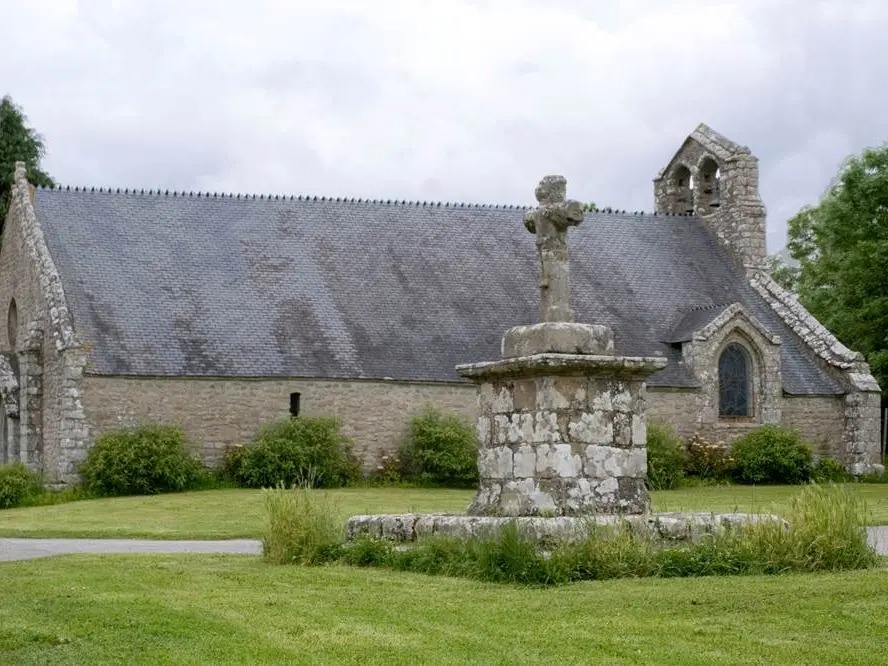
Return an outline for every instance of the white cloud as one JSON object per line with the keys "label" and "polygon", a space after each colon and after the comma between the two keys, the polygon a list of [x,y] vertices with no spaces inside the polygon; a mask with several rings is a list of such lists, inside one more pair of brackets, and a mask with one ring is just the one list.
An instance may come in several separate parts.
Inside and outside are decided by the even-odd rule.
{"label": "white cloud", "polygon": [[572,196],[629,209],[651,209],[652,178],[698,121],[706,122],[759,155],[772,251],[782,245],[785,220],[803,204],[815,202],[845,155],[888,138],[884,81],[888,66],[880,47],[888,25],[888,7],[881,2],[626,0],[619,3],[532,0],[276,1],[241,2],[108,0],[34,0],[4,8],[9,25],[0,79],[47,140],[46,168],[65,183],[396,198],[531,203],[534,183],[547,172],[564,173]]}

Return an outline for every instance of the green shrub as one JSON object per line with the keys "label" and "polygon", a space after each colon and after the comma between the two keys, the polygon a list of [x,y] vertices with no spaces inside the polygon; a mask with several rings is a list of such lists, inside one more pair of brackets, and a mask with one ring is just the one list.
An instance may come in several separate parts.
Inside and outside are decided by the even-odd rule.
{"label": "green shrub", "polygon": [[766,425],[751,432],[734,442],[732,454],[736,465],[734,475],[740,483],[782,484],[795,484],[804,483],[810,480],[812,471],[811,459],[812,455],[811,449],[795,431],[773,425]]}
{"label": "green shrub", "polygon": [[101,434],[90,449],[79,470],[86,489],[98,495],[146,495],[195,489],[206,483],[210,475],[197,458],[189,454],[187,438],[179,427],[157,424],[145,424],[137,427]]}
{"label": "green shrub", "polygon": [[219,466],[217,472],[219,477],[224,481],[230,482],[236,485],[241,485],[239,479],[244,462],[245,451],[246,447],[240,444],[236,444],[227,447],[224,452]]}
{"label": "green shrub", "polygon": [[853,477],[841,463],[834,459],[829,457],[822,457],[814,466],[812,470],[812,479],[818,483],[823,483],[834,482],[839,483],[851,481]]}
{"label": "green shrub", "polygon": [[263,558],[275,564],[292,563],[306,565],[315,565],[336,559],[341,555],[342,530],[336,509],[329,501],[326,495],[322,495],[306,486],[287,488],[280,484],[277,488],[263,490],[266,513],[266,525],[262,540]]}
{"label": "green shrub", "polygon": [[734,460],[729,454],[728,446],[721,442],[712,442],[698,434],[694,434],[687,442],[685,448],[685,454],[684,471],[686,475],[695,477],[700,479],[720,481],[729,478],[734,467]]}
{"label": "green shrub", "polygon": [[380,461],[375,470],[374,478],[376,482],[385,485],[401,483],[403,465],[398,455],[392,455],[386,454],[381,456]]}
{"label": "green shrub", "polygon": [[401,455],[404,476],[428,483],[459,487],[471,487],[478,483],[477,454],[477,442],[473,428],[456,415],[448,415],[427,407],[421,414],[413,418],[409,438],[402,448]]}
{"label": "green shrub", "polygon": [[40,475],[30,469],[21,462],[0,465],[0,509],[17,507],[41,495],[44,491]]}
{"label": "green shrub", "polygon": [[684,461],[681,440],[670,426],[650,421],[647,428],[647,483],[650,490],[662,490],[675,488],[680,484],[683,474],[683,465]]}
{"label": "green shrub", "polygon": [[346,485],[360,478],[360,465],[351,454],[350,441],[340,433],[340,425],[337,419],[329,418],[291,417],[263,426],[249,444],[229,449],[223,461],[223,473],[241,486],[257,488],[270,488],[282,483],[286,486],[307,484],[316,487],[337,487]]}

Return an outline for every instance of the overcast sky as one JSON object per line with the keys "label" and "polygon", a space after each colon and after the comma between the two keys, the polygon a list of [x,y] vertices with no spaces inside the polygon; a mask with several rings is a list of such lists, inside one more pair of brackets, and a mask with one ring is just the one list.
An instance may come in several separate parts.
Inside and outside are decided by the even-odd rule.
{"label": "overcast sky", "polygon": [[817,201],[844,157],[888,140],[888,1],[741,0],[737,2],[686,0],[373,0],[277,0],[0,0],[3,29],[0,94],[11,94],[47,142],[46,170],[62,184],[499,203],[532,204],[534,184],[546,173],[564,174],[571,197],[626,209],[652,210],[652,179],[699,122],[705,122],[759,156],[762,195],[768,210],[769,252],[784,246],[786,221],[803,205]]}

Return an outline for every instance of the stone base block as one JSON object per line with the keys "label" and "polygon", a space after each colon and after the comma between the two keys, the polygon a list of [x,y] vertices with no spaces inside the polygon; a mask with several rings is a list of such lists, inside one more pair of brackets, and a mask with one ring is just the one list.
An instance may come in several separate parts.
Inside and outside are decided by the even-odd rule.
{"label": "stone base block", "polygon": [[513,517],[471,516],[460,514],[425,514],[359,515],[349,518],[346,525],[346,538],[351,539],[364,535],[405,543],[433,535],[463,538],[490,538],[509,523],[514,523],[524,534],[541,543],[583,540],[595,529],[623,527],[659,540],[668,541],[689,541],[722,530],[741,529],[745,525],[760,521],[778,521],[788,529],[789,525],[778,516],[765,514],[717,513],[680,513],[675,512],[641,515],[605,515],[574,517]]}
{"label": "stone base block", "polygon": [[862,462],[851,465],[849,470],[852,475],[858,477],[866,475],[872,475],[880,478],[884,478],[885,472],[885,466],[880,464]]}
{"label": "stone base block", "polygon": [[481,486],[468,510],[468,514],[486,516],[576,516],[588,514],[643,514],[650,510],[649,496],[644,482],[645,461],[642,457],[640,473],[633,477],[626,476],[601,478],[552,476],[544,478],[531,477],[507,480],[494,480],[482,478]]}
{"label": "stone base block", "polygon": [[612,354],[614,350],[614,341],[613,332],[608,326],[565,322],[546,322],[537,324],[514,327],[506,332],[502,340],[502,358],[513,358],[545,353],[582,354]]}

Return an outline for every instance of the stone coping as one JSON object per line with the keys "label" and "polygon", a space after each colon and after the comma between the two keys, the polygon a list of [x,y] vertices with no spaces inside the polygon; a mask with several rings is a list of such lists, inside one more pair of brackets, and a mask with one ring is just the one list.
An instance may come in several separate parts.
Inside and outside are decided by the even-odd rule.
{"label": "stone coping", "polygon": [[489,537],[513,521],[518,528],[538,541],[571,541],[584,539],[592,529],[625,526],[636,532],[664,540],[678,541],[695,539],[720,530],[728,530],[759,521],[781,521],[788,529],[788,524],[776,515],[762,514],[689,512],[668,512],[642,515],[601,515],[546,517],[535,516],[511,517],[472,516],[464,514],[424,514],[418,513],[398,514],[357,515],[349,518],[346,525],[346,538],[351,539],[363,534],[402,543],[433,535],[463,538]]}
{"label": "stone coping", "polygon": [[528,356],[509,358],[497,361],[457,365],[456,372],[466,378],[477,380],[492,378],[523,377],[549,375],[616,375],[629,376],[648,375],[667,366],[667,359],[659,357],[636,357],[605,355],[582,354],[542,353]]}
{"label": "stone coping", "polygon": [[612,355],[614,350],[614,338],[612,329],[606,326],[571,322],[543,322],[538,324],[517,326],[506,331],[501,344],[501,356],[506,359],[547,353]]}

